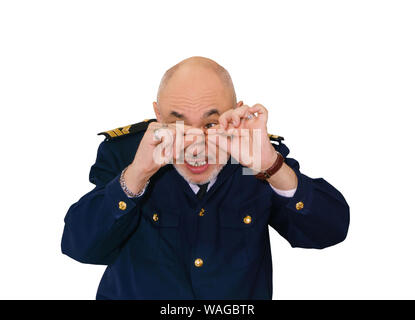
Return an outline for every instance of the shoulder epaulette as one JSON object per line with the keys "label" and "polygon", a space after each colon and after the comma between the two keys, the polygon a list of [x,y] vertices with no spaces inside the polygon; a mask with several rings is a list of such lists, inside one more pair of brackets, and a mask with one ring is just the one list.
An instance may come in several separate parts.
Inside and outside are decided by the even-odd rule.
{"label": "shoulder epaulette", "polygon": [[102,132],[98,133],[98,135],[103,135],[105,136],[107,140],[110,140],[120,137],[139,132],[144,131],[146,130],[148,126],[151,122],[156,121],[156,119],[146,119],[141,122],[130,125],[125,126]]}
{"label": "shoulder epaulette", "polygon": [[285,139],[281,136],[276,135],[272,134],[268,134],[270,140],[273,141],[277,141],[279,143]]}

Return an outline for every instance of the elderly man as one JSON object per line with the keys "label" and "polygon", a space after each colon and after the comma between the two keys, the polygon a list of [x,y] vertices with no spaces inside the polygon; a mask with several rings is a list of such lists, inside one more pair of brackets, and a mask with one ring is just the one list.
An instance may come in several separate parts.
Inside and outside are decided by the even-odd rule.
{"label": "elderly man", "polygon": [[[280,137],[267,133],[267,111],[260,103],[250,107],[237,100],[231,78],[225,69],[212,60],[201,57],[193,57],[182,61],[168,70],[162,78],[154,108],[157,120],[150,120],[104,132],[107,138],[99,147],[96,162],[91,168],[89,180],[97,186],[71,206],[65,218],[65,227],[62,239],[62,252],[76,260],[84,263],[108,265],[98,288],[97,299],[272,299],[272,265],[268,228],[269,224],[294,247],[322,249],[345,240],[349,223],[349,207],[341,193],[322,178],[313,179],[300,172],[298,161],[287,157],[289,150]],[[196,139],[205,134],[209,135],[208,139]],[[242,135],[243,130],[248,131],[248,139]],[[179,143],[179,137],[190,137]]]}

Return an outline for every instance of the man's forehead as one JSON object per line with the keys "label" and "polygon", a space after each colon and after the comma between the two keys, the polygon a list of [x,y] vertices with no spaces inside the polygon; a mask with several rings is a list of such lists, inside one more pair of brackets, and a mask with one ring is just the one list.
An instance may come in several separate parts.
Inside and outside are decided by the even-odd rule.
{"label": "man's forehead", "polygon": [[188,90],[183,90],[182,93],[165,92],[158,103],[163,114],[175,112],[174,114],[181,114],[196,113],[200,116],[201,114],[208,116],[222,113],[232,107],[232,102],[229,95],[228,95],[223,91],[206,90],[197,94]]}
{"label": "man's forehead", "polygon": [[172,77],[167,84],[166,83],[160,96],[173,101],[176,100],[185,100],[191,102],[202,100],[209,100],[221,98],[228,95],[229,88],[226,85],[216,74],[206,73],[207,74],[194,76],[195,75],[183,75],[176,77]]}

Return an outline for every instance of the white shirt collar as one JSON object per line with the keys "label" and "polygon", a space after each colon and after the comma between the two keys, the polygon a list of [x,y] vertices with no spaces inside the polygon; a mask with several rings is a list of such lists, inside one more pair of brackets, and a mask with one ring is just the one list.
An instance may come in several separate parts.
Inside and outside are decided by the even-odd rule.
{"label": "white shirt collar", "polygon": [[[196,194],[199,190],[200,189],[198,185],[193,183],[188,182],[189,185],[194,193]],[[207,188],[207,191],[212,187],[215,182],[217,178],[217,176],[215,177],[211,180],[210,179],[209,184]]]}

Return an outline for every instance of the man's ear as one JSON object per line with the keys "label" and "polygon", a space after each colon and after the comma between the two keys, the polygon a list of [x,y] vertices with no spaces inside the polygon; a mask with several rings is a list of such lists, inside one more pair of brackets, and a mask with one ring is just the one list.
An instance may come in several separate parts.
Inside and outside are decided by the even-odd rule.
{"label": "man's ear", "polygon": [[154,112],[156,116],[158,122],[161,122],[161,116],[159,111],[159,107],[157,103],[158,102],[153,102],[153,106]]}
{"label": "man's ear", "polygon": [[236,106],[237,107],[241,107],[243,105],[243,101],[239,101]]}

